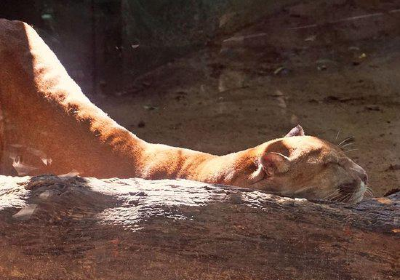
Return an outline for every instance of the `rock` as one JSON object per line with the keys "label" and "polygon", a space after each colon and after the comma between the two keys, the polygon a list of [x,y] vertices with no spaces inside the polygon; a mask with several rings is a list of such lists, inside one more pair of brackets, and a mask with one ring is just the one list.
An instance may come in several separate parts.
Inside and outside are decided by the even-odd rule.
{"label": "rock", "polygon": [[310,202],[304,199],[291,199],[245,189],[181,180],[148,181],[141,179],[104,179],[48,176],[32,177],[0,177],[0,279],[38,279],[265,279],[266,275],[280,279],[394,279],[399,275],[396,270],[399,248],[398,240],[400,211],[399,207],[400,193],[395,193],[387,197],[366,200],[356,205]]}

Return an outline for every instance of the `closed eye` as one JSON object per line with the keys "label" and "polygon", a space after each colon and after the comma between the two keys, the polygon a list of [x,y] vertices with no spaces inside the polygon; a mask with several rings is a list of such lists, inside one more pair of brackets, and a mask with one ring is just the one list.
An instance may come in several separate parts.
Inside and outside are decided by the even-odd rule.
{"label": "closed eye", "polygon": [[325,167],[328,167],[333,165],[337,165],[340,166],[339,162],[335,161],[328,161],[330,162],[326,162],[322,165]]}

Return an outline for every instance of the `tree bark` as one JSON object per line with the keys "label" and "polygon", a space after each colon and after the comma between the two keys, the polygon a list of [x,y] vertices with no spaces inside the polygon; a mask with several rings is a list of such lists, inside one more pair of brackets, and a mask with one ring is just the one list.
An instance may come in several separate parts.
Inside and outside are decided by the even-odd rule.
{"label": "tree bark", "polygon": [[395,279],[399,278],[399,238],[400,192],[387,197],[370,199],[355,205],[310,202],[306,200],[285,198],[249,190],[181,180],[148,181],[140,179],[110,179],[104,180],[66,176],[14,177],[0,176],[0,279],[221,279]]}

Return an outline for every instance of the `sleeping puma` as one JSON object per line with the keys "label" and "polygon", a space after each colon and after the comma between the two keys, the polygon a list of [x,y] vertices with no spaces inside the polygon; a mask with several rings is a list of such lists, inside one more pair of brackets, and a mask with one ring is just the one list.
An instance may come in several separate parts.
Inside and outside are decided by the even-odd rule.
{"label": "sleeping puma", "polygon": [[295,127],[286,137],[273,140],[243,151],[222,156],[218,156],[187,149],[148,143],[140,139],[119,125],[88,100],[77,85],[69,76],[54,54],[30,26],[18,21],[0,20],[0,143],[1,147],[0,154],[2,161],[0,168],[1,174],[11,174],[17,170],[19,175],[34,175],[46,173],[63,174],[75,169],[81,176],[93,176],[102,178],[117,177],[123,178],[138,177],[149,179],[174,179],[178,178],[264,190],[268,192],[286,196],[356,202],[361,200],[366,189],[367,179],[366,172],[343,153],[340,148],[316,137],[306,136],[300,126]]}

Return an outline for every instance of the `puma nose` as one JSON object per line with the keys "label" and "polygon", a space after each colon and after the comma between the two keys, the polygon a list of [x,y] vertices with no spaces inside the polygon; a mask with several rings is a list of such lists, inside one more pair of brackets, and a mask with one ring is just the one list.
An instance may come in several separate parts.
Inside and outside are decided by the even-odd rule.
{"label": "puma nose", "polygon": [[364,183],[366,186],[368,183],[368,176],[366,172],[364,170],[364,172],[359,174],[360,178]]}
{"label": "puma nose", "polygon": [[356,172],[352,175],[358,176],[361,181],[366,185],[368,184],[368,176],[366,172],[363,168],[356,164],[351,167],[351,169]]}

